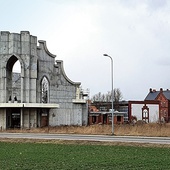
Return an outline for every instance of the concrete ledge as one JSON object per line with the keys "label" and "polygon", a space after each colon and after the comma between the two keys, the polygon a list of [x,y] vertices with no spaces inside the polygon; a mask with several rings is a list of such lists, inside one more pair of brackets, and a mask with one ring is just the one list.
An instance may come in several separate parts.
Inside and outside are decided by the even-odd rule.
{"label": "concrete ledge", "polygon": [[86,102],[86,100],[84,99],[73,99],[72,102],[74,103],[81,104],[85,104]]}
{"label": "concrete ledge", "polygon": [[59,104],[49,103],[0,103],[0,108],[59,108]]}

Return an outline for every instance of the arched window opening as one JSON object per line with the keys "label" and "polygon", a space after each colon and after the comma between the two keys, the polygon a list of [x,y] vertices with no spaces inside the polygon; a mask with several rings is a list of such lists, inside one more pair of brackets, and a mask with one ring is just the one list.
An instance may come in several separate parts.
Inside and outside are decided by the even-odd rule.
{"label": "arched window opening", "polygon": [[6,101],[8,101],[17,102],[21,100],[21,78],[20,80],[21,74],[20,75],[21,71],[21,66],[19,61],[17,57],[13,55],[13,56],[10,57],[7,63],[6,68]]}
{"label": "arched window opening", "polygon": [[148,106],[144,105],[146,106],[143,106],[142,111],[142,120],[148,123],[149,123],[149,110]]}
{"label": "arched window opening", "polygon": [[7,63],[6,68],[6,85],[7,83],[6,87],[7,91],[6,89],[6,101],[17,102],[19,102],[21,99],[21,65],[17,57],[13,55],[13,56],[10,57]]}
{"label": "arched window opening", "polygon": [[41,88],[42,92],[41,90],[42,95],[41,102],[44,103],[48,103],[49,99],[48,95],[49,97],[49,83],[46,77],[43,77],[41,85],[42,89]]}
{"label": "arched window opening", "polygon": [[15,102],[21,102],[21,66],[19,60],[17,60],[14,64],[12,70],[12,98],[14,101]]}
{"label": "arched window opening", "polygon": [[[21,65],[18,59],[15,55],[12,55],[9,59],[6,66],[6,102],[13,103],[20,103],[21,101]],[[7,108],[6,117],[7,122],[6,126],[9,128],[20,128],[21,122],[21,113],[19,108]]]}

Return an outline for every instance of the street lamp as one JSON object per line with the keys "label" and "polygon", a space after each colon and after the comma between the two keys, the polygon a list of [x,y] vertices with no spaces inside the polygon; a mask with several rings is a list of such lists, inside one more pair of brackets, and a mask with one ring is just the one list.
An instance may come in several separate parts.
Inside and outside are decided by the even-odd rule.
{"label": "street lamp", "polygon": [[111,81],[112,87],[111,94],[112,108],[112,135],[114,135],[114,121],[113,108],[113,99],[114,101],[113,92],[113,61],[112,57],[107,54],[103,54],[103,56],[109,57],[111,60]]}

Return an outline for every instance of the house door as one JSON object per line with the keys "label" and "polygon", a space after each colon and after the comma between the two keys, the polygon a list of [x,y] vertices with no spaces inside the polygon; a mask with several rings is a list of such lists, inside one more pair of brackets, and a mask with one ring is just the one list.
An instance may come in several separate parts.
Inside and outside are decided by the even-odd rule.
{"label": "house door", "polygon": [[45,127],[48,126],[48,110],[43,109],[41,113],[41,121],[40,125],[41,127]]}

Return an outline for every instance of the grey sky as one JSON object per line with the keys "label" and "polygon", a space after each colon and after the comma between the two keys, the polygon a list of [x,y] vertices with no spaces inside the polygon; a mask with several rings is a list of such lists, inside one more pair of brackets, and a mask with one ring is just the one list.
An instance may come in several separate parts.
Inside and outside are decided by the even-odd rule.
{"label": "grey sky", "polygon": [[64,61],[64,68],[67,76],[73,81],[80,81],[84,89],[89,88],[91,96],[99,92],[106,93],[111,89],[110,59],[102,55],[106,53],[114,58],[114,87],[119,88],[122,92],[125,100],[143,100],[147,94],[150,87],[158,89],[162,88],[165,89],[170,88],[169,74],[170,72],[170,1],[166,0],[77,0],[0,0],[0,30],[20,33],[23,30],[28,30],[33,35],[37,36],[39,40],[46,40],[48,49],[52,53],[57,55],[57,59]]}

